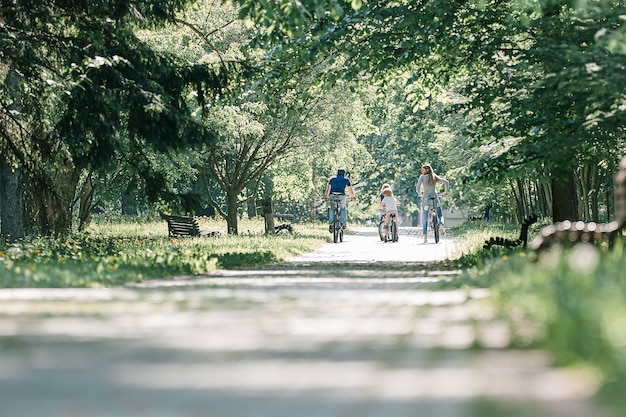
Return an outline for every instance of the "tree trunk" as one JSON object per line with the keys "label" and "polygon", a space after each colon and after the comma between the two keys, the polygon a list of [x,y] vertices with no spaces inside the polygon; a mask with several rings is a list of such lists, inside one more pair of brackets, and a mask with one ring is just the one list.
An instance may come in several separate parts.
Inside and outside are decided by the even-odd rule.
{"label": "tree trunk", "polygon": [[4,159],[0,161],[0,234],[10,241],[25,237],[25,231],[23,218],[24,212],[24,202],[22,192],[22,179],[21,170],[12,168]]}
{"label": "tree trunk", "polygon": [[594,166],[592,170],[591,177],[591,193],[590,197],[591,211],[591,221],[598,223],[600,221],[599,217],[599,202],[600,198],[599,194],[600,188],[600,177],[598,171],[598,167]]}
{"label": "tree trunk", "polygon": [[136,216],[138,214],[136,194],[134,186],[132,183],[128,185],[123,193],[121,200],[121,209],[122,215]]}
{"label": "tree trunk", "polygon": [[309,220],[314,223],[317,219],[317,191],[313,188],[310,193],[310,199],[309,197],[310,202],[309,213]]}
{"label": "tree trunk", "polygon": [[512,209],[512,222],[518,222],[518,216],[522,215],[520,211],[521,209],[521,203],[520,198],[516,184],[517,183],[510,179],[509,183],[512,191],[511,196],[512,201],[510,205]]}
{"label": "tree trunk", "polygon": [[523,218],[525,218],[531,214],[534,213],[535,197],[533,194],[530,180],[525,180],[523,183],[525,191],[524,193],[525,197],[524,216]]}
{"label": "tree trunk", "polygon": [[577,218],[581,219],[585,221],[589,221],[591,216],[589,211],[590,206],[588,197],[589,195],[589,166],[590,165],[586,164],[578,170],[578,175],[575,176],[577,188],[578,202],[579,200],[578,209],[578,214]]}
{"label": "tree trunk", "polygon": [[238,235],[238,193],[233,190],[227,190],[227,218],[226,216],[227,223],[227,233],[230,235]]}
{"label": "tree trunk", "polygon": [[552,217],[552,201],[555,201],[552,197],[552,188],[551,184],[547,183],[542,183],[541,187],[542,193],[544,200],[544,208],[543,213],[544,217]]}
{"label": "tree trunk", "polygon": [[29,200],[35,208],[40,234],[48,236],[65,236],[72,232],[72,215],[76,192],[79,180],[79,176],[73,167],[69,162],[64,164],[60,163],[56,164],[57,170],[53,178],[48,178],[43,176],[27,179],[34,185],[29,188],[30,194]]}
{"label": "tree trunk", "polygon": [[318,195],[318,191],[316,185],[316,176],[314,172],[312,172],[311,179],[311,183],[310,204],[309,213],[310,221],[313,222],[317,221],[317,211]]}
{"label": "tree trunk", "polygon": [[518,178],[515,182],[517,186],[517,192],[519,196],[519,201],[517,210],[519,218],[517,219],[519,223],[523,219],[526,214],[526,208],[527,204],[526,191],[524,188],[524,181]]}
{"label": "tree trunk", "polygon": [[[256,207],[256,202],[255,198],[251,198],[247,200],[246,207],[247,214],[249,219],[251,219],[257,216]],[[248,195],[254,195],[254,197],[256,197],[255,192],[255,188],[257,187],[249,186],[247,190],[248,191]]]}
{"label": "tree trunk", "polygon": [[517,200],[515,196],[515,192],[513,189],[513,191],[509,196],[510,217],[510,221],[516,223],[517,223],[518,215],[518,207]]}
{"label": "tree trunk", "polygon": [[[8,159],[4,155],[0,157],[0,234],[10,241],[21,238],[25,236],[24,218],[25,208],[23,195],[22,178],[22,172],[20,168],[13,168],[10,164]],[[21,97],[19,85],[21,78],[11,64],[6,77],[5,82],[7,89],[13,96],[13,102],[8,109],[21,112]]]}
{"label": "tree trunk", "polygon": [[535,193],[537,194],[537,198],[538,202],[537,207],[538,212],[536,214],[542,217],[549,217],[549,209],[550,203],[549,203],[547,187],[542,182],[535,182]]}
{"label": "tree trunk", "polygon": [[65,204],[62,198],[61,199],[54,189],[43,187],[37,189],[37,194],[33,196],[37,209],[39,229],[41,234],[45,236],[63,236],[71,233],[71,203]]}
{"label": "tree trunk", "polygon": [[273,204],[271,196],[267,195],[263,198],[263,211],[265,230],[265,235],[272,235],[275,233],[275,229],[273,211]]}
{"label": "tree trunk", "polygon": [[558,178],[554,178],[551,183],[552,195],[553,202],[552,209],[554,222],[566,220],[574,221],[577,220],[577,199],[575,182],[573,173],[569,173]]}
{"label": "tree trunk", "polygon": [[612,218],[613,218],[611,214],[611,213],[613,209],[613,200],[610,192],[606,190],[605,194],[606,210],[606,223],[610,223]]}
{"label": "tree trunk", "polygon": [[79,231],[83,231],[89,224],[91,220],[91,213],[93,206],[93,193],[94,193],[91,173],[87,176],[81,196],[79,204]]}

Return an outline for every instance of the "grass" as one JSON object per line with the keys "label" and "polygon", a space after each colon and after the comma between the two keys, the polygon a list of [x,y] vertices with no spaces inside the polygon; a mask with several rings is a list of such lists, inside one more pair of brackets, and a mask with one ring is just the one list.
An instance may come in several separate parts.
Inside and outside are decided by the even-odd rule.
{"label": "grass", "polygon": [[29,287],[88,287],[111,286],[151,279],[165,279],[180,275],[193,275],[202,274],[220,268],[235,268],[262,265],[282,260],[290,256],[313,250],[327,241],[327,231],[323,225],[297,225],[293,234],[285,232],[265,237],[263,221],[247,220],[241,222],[239,236],[227,236],[223,223],[207,219],[200,220],[202,228],[221,232],[220,238],[168,238],[166,223],[159,219],[118,218],[114,219],[98,218],[86,232],[62,239],[42,237],[25,239],[0,249],[0,288]]}

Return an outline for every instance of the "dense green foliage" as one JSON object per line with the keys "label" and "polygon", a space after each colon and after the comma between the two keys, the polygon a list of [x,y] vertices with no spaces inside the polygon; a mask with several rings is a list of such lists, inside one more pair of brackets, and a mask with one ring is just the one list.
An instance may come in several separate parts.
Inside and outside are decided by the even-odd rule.
{"label": "dense green foliage", "polygon": [[[506,1],[446,2],[320,1],[263,3],[241,0],[232,7],[209,1],[146,2],[140,7],[122,1],[110,8],[50,1],[50,16],[21,6],[7,7],[2,35],[4,90],[3,146],[11,166],[23,169],[27,180],[41,185],[30,199],[30,217],[41,232],[59,232],[69,224],[84,183],[98,198],[81,200],[83,214],[100,199],[106,207],[131,204],[133,199],[163,198],[162,203],[174,210],[173,195],[199,194],[227,219],[231,231],[237,233],[236,220],[255,193],[278,194],[280,207],[314,218],[324,212],[319,197],[324,181],[340,164],[358,176],[359,194],[374,196],[382,182],[391,182],[410,204],[405,209],[415,210],[413,186],[421,163],[429,162],[454,184],[449,205],[465,208],[471,215],[480,215],[486,204],[494,203],[493,215],[518,222],[527,214],[601,221],[612,218],[611,181],[617,159],[624,153],[623,77],[619,76],[624,65],[622,3],[616,0],[595,0],[587,3]],[[306,192],[283,186],[285,177],[300,177]],[[256,135],[243,135],[234,128],[243,123],[257,123]],[[255,70],[243,74],[229,63],[234,59]],[[333,142],[357,150],[340,157]],[[238,83],[226,91],[227,80],[239,75]],[[365,210],[373,201],[366,197],[358,204]],[[36,39],[27,35],[30,28],[42,31]],[[183,147],[183,154],[171,155],[171,149]],[[201,143],[200,152],[187,145]]]}
{"label": "dense green foliage", "polygon": [[5,164],[23,170],[28,187],[32,228],[43,234],[66,234],[71,227],[71,212],[80,179],[87,172],[116,172],[120,167],[144,179],[147,195],[155,198],[165,191],[166,175],[153,155],[184,144],[210,141],[214,135],[191,117],[186,96],[193,89],[200,101],[207,101],[227,87],[228,76],[236,73],[234,68],[221,63],[221,67],[183,62],[170,55],[155,52],[135,36],[133,29],[139,25],[153,26],[173,19],[190,1],[184,0],[104,3],[51,1],[3,3],[0,30],[0,65],[4,86],[0,95],[0,146]]}
{"label": "dense green foliage", "polygon": [[[450,173],[457,187],[478,179],[481,185],[465,185],[465,196],[454,195],[457,202],[464,205],[472,202],[505,204],[505,196],[512,194],[509,215],[518,221],[528,213],[599,221],[610,218],[612,173],[625,148],[623,141],[624,117],[621,69],[624,65],[624,5],[620,1],[562,2],[499,1],[485,2],[392,2],[374,1],[358,3],[316,1],[294,4],[281,1],[263,8],[254,2],[240,0],[243,15],[262,28],[259,43],[274,46],[276,53],[269,55],[278,69],[332,62],[323,80],[331,86],[341,78],[369,86],[373,83],[396,84],[396,89],[381,89],[378,93],[381,101],[372,107],[371,119],[387,128],[377,140],[375,156],[401,154],[398,168],[382,160],[384,169],[394,169],[392,181],[406,191],[417,174],[414,167],[422,162],[434,162],[440,173]],[[371,176],[380,184],[382,169]]]}

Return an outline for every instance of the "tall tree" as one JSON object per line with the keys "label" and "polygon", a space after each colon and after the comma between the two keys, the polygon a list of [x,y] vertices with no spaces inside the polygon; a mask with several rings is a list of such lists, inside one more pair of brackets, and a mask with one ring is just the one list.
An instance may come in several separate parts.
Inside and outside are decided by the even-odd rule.
{"label": "tall tree", "polygon": [[[367,115],[363,96],[353,92],[344,84],[324,93],[315,107],[310,109],[309,117],[304,121],[305,129],[299,142],[290,153],[271,168],[271,175],[274,197],[279,208],[313,221],[321,217],[326,218],[326,202],[323,198],[329,176],[334,175],[338,168],[344,168],[349,172],[359,195],[370,195],[367,189],[365,174],[372,168],[375,162],[366,147],[357,140],[361,137],[377,129],[372,123]],[[365,197],[352,205],[368,202]]]}
{"label": "tall tree", "polygon": [[23,194],[20,186],[21,180],[21,170],[12,166],[6,161],[0,160],[0,210],[2,210],[2,215],[0,219],[0,235],[11,241],[24,237],[24,230],[23,219],[21,215],[23,210]]}
{"label": "tall tree", "polygon": [[[165,48],[175,49],[180,57],[192,61],[220,61],[228,57],[245,58],[248,65],[257,69],[239,88],[238,93],[215,104],[210,112],[200,106],[194,114],[216,133],[217,140],[204,146],[198,155],[198,165],[192,168],[198,170],[205,186],[206,194],[218,214],[226,219],[229,233],[236,234],[240,207],[253,199],[260,184],[265,183],[264,193],[270,193],[271,179],[265,172],[276,162],[295,152],[321,146],[321,141],[328,138],[311,134],[324,119],[338,119],[341,112],[332,113],[329,109],[337,109],[338,103],[332,103],[334,95],[319,89],[320,79],[332,64],[323,60],[316,66],[295,65],[291,55],[278,59],[281,54],[280,49],[268,48],[251,43],[252,32],[237,20],[236,10],[226,6],[217,8],[211,1],[201,1],[201,8],[181,14],[175,24],[156,33],[146,33],[147,41],[161,44]],[[214,195],[215,183],[224,194]]]}
{"label": "tall tree", "polygon": [[[24,210],[24,197],[21,185],[22,179],[22,172],[8,152],[4,152],[0,158],[0,235],[12,240],[24,237],[25,233],[24,220],[23,216]],[[8,65],[0,65],[7,86],[16,91],[16,87],[19,82],[16,72]],[[14,132],[19,131],[19,127],[5,117],[1,117],[0,122],[3,134],[6,135],[10,132]],[[13,104],[8,106],[8,110],[15,113],[19,113],[19,103],[21,100],[17,99]]]}
{"label": "tall tree", "polygon": [[626,60],[623,54],[612,53],[607,46],[622,24],[619,17],[624,11],[623,5],[611,2],[595,2],[594,6],[611,5],[616,7],[590,7],[586,9],[574,9],[563,5],[539,10],[518,26],[517,36],[511,39],[507,53],[502,49],[490,67],[492,72],[483,72],[483,78],[468,88],[473,107],[482,111],[474,128],[476,144],[499,143],[500,150],[475,165],[487,176],[498,178],[542,177],[551,183],[553,220],[578,219],[587,211],[578,209],[579,203],[591,201],[577,191],[577,174],[587,166],[596,166],[607,187],[616,162],[624,152],[624,143],[621,133],[625,126],[625,114],[621,105],[623,101],[623,80],[616,76],[616,69],[625,67]]}
{"label": "tall tree", "polygon": [[[189,4],[190,0],[150,0],[138,3],[130,0],[121,0],[111,3],[95,3],[91,1],[26,0],[2,5],[0,28],[0,62],[13,68],[21,76],[17,86],[10,85],[5,78],[0,98],[0,115],[1,119],[0,147],[23,172],[24,180],[30,184],[31,217],[36,218],[36,229],[42,234],[64,234],[71,229],[73,203],[79,178],[84,169],[96,170],[105,167],[117,154],[129,158],[146,180],[152,195],[163,188],[163,176],[145,150],[163,151],[196,141],[209,141],[212,134],[192,117],[186,98],[189,91],[194,89],[199,100],[206,101],[226,87],[228,75],[236,71],[225,63],[216,68],[206,64],[189,64],[162,53],[157,53],[134,35],[133,29],[142,26],[154,26],[174,19],[177,11]],[[14,109],[16,100],[20,100],[18,113]]]}

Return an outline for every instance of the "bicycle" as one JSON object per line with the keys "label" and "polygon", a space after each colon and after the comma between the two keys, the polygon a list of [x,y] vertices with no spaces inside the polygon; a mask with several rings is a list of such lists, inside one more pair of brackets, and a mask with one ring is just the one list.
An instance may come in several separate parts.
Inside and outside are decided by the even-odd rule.
{"label": "bicycle", "polygon": [[439,243],[440,237],[440,230],[439,217],[437,212],[437,208],[435,202],[437,197],[429,197],[428,208],[428,221],[433,231],[435,239],[435,243]]}
{"label": "bicycle", "polygon": [[385,234],[385,242],[389,241],[394,242],[398,242],[399,237],[398,232],[398,227],[396,217],[394,213],[390,214],[389,233]]}
{"label": "bicycle", "polygon": [[[331,197],[331,202],[334,203],[334,208],[331,209],[334,210],[334,222],[330,225],[332,230],[334,243],[343,242],[343,229],[341,223],[341,211],[340,204],[341,200],[337,198],[333,200]],[[339,194],[330,194],[336,196]]]}
{"label": "bicycle", "polygon": [[378,231],[380,239],[380,240],[384,242],[385,240],[386,234],[384,228],[385,218],[385,214],[382,210],[378,225]]}

